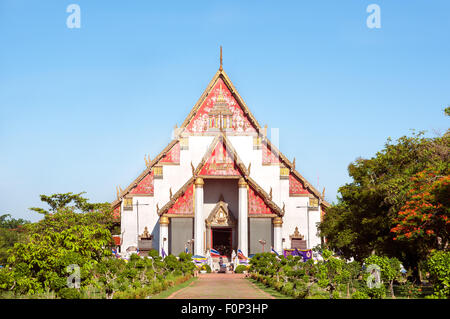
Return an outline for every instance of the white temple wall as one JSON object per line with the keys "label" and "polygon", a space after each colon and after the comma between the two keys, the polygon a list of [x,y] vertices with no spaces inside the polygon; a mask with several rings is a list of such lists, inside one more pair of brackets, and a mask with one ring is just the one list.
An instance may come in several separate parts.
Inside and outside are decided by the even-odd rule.
{"label": "white temple wall", "polygon": [[310,209],[309,212],[310,232],[311,236],[310,241],[310,247],[308,248],[313,248],[316,246],[321,244],[321,239],[319,235],[319,232],[317,227],[320,222],[320,210],[318,209]]}
{"label": "white temple wall", "polygon": [[308,210],[307,206],[309,201],[309,197],[290,197],[290,200],[286,203],[285,210],[285,214],[283,218],[282,233],[282,238],[286,238],[283,247],[285,249],[291,249],[291,242],[289,236],[293,234],[296,226],[302,236],[303,235],[305,240],[307,240],[307,214]]}
{"label": "white temple wall", "polygon": [[[121,224],[122,244],[121,248],[124,252],[128,247],[133,246],[137,247],[137,236],[143,232],[146,225],[148,230],[155,238],[159,233],[159,228],[155,227],[158,220],[157,216],[155,216],[153,206],[153,197],[149,196],[135,196],[133,199],[133,210],[123,210],[123,202],[121,209]],[[137,208],[137,203],[140,206]]]}

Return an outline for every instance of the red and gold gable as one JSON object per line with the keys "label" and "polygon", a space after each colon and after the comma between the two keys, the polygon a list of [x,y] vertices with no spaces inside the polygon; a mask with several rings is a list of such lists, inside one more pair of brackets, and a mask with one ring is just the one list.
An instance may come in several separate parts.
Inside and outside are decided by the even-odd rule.
{"label": "red and gold gable", "polygon": [[168,152],[158,163],[165,164],[179,164],[180,162],[180,144],[178,141]]}
{"label": "red and gold gable", "polygon": [[251,187],[249,187],[248,192],[248,214],[250,215],[263,214],[270,214],[274,213],[269,206],[265,203],[263,198]]}
{"label": "red and gold gable", "polygon": [[262,164],[265,165],[279,164],[280,162],[279,157],[271,150],[272,149],[265,144],[267,143],[262,143],[262,148],[261,146],[262,154]]}
{"label": "red and gold gable", "polygon": [[120,210],[121,206],[119,204],[113,211],[113,216],[112,216],[115,221],[120,221],[121,216],[121,212]]}
{"label": "red and gold gable", "polygon": [[303,184],[291,173],[290,175],[289,173],[289,195],[291,196],[306,195],[311,194],[305,188]]}
{"label": "red and gold gable", "polygon": [[225,123],[225,127],[227,131],[247,133],[250,132],[256,132],[255,128],[244,113],[241,107],[232,94],[222,78],[219,77],[214,86],[195,114],[186,127],[186,131],[193,133],[200,133],[209,131],[213,126],[213,130],[219,128],[215,123],[215,118],[211,118],[210,113],[219,101],[225,105],[226,105],[226,111],[230,113],[231,121]]}
{"label": "red and gold gable", "polygon": [[178,198],[172,206],[172,207],[168,209],[167,213],[169,214],[188,215],[193,215],[194,213],[194,183],[192,183],[186,190],[183,195]]}
{"label": "red and gold gable", "polygon": [[237,167],[236,162],[232,153],[227,150],[226,146],[223,141],[219,141],[212,152],[210,156],[200,171],[200,175],[223,176],[240,176],[241,174]]}
{"label": "red and gold gable", "polygon": [[154,185],[153,180],[154,182],[153,174],[153,170],[147,174],[138,184],[138,185],[131,190],[130,194],[135,195],[154,195]]}

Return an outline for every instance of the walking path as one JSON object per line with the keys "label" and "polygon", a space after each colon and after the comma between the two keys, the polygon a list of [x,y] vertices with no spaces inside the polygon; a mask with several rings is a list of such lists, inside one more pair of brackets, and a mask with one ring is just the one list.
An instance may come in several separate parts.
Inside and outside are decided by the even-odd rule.
{"label": "walking path", "polygon": [[188,286],[175,292],[167,298],[169,299],[274,299],[274,297],[258,288],[245,278],[245,274],[225,274],[212,273],[208,274],[200,274],[199,279],[193,282]]}

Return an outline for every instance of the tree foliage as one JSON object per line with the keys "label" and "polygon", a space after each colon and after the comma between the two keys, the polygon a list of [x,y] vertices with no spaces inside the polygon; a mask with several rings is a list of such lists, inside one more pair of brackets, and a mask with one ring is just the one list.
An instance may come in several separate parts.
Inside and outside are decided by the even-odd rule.
{"label": "tree foliage", "polygon": [[36,212],[45,215],[56,212],[61,209],[70,207],[74,210],[85,212],[96,210],[108,210],[110,205],[109,203],[90,203],[88,199],[80,196],[86,192],[83,192],[75,194],[71,192],[66,193],[60,193],[49,195],[40,195],[41,201],[46,202],[51,209],[47,210],[42,208],[34,207],[29,209]]}
{"label": "tree foliage", "polygon": [[431,249],[436,249],[443,250],[448,245],[450,232],[450,175],[445,175],[448,171],[442,173],[430,168],[416,174],[411,178],[412,186],[407,194],[407,198],[405,203],[394,220],[394,227],[390,230],[396,235],[393,240],[400,240],[410,242],[415,242],[424,255]]}
{"label": "tree foliage", "polygon": [[24,225],[28,224],[31,222],[21,219],[16,219],[12,218],[10,214],[5,214],[0,216],[0,265],[4,265],[6,263],[8,255],[8,250],[14,246],[14,244],[24,239]]}
{"label": "tree foliage", "polygon": [[438,251],[434,251],[431,255],[427,262],[427,268],[430,274],[430,279],[433,285],[434,289],[434,296],[440,298],[450,298],[450,252]]}
{"label": "tree foliage", "polygon": [[10,249],[7,267],[12,269],[9,275],[9,282],[8,289],[23,294],[41,292],[48,290],[58,291],[66,286],[68,277],[67,266],[76,265],[80,267],[81,281],[89,281],[93,267],[102,257],[111,254],[107,248],[111,241],[111,235],[108,229],[109,223],[105,222],[108,218],[105,212],[76,213],[71,208],[65,208],[53,214],[46,215],[43,220],[33,224],[27,225],[27,238],[26,242],[17,243]]}
{"label": "tree foliage", "polygon": [[[361,261],[375,251],[380,254],[398,258],[410,266],[415,266],[418,262],[426,257],[426,250],[421,249],[419,241],[394,240],[399,239],[405,228],[396,228],[402,220],[399,213],[408,209],[407,204],[413,195],[418,195],[413,190],[417,188],[421,173],[431,168],[435,175],[444,177],[435,181],[435,185],[426,185],[433,197],[427,198],[430,204],[437,206],[442,205],[442,213],[435,214],[436,218],[445,218],[438,216],[448,215],[448,182],[450,155],[450,135],[446,134],[442,137],[430,138],[425,138],[421,132],[410,137],[401,137],[394,143],[389,139],[383,149],[370,159],[358,159],[349,165],[348,170],[353,181],[339,188],[340,196],[337,203],[328,210],[319,228],[322,236],[326,238],[328,246],[332,249],[337,251],[347,258],[353,257],[357,260]],[[430,223],[426,225],[437,231],[437,224]],[[400,232],[391,232],[392,228]],[[405,222],[402,226],[410,226]],[[422,233],[427,234],[425,228]],[[429,212],[424,211],[422,216]],[[425,183],[424,179],[419,182]]]}

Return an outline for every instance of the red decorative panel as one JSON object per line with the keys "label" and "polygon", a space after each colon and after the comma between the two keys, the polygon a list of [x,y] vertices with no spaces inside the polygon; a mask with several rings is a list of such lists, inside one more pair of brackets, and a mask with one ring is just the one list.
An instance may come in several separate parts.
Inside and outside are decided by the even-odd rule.
{"label": "red decorative panel", "polygon": [[186,190],[184,194],[178,198],[174,204],[172,206],[167,212],[169,214],[194,215],[194,183],[192,183]]}
{"label": "red decorative panel", "polygon": [[121,215],[120,212],[120,205],[116,207],[113,211],[113,219],[116,220],[120,220]]}
{"label": "red decorative panel", "polygon": [[292,196],[298,195],[309,194],[309,193],[304,187],[302,183],[295,177],[291,174],[289,176],[289,195]]}
{"label": "red decorative panel", "polygon": [[262,143],[262,164],[264,165],[279,164],[280,162],[279,157],[272,152],[272,150],[264,143]]}
{"label": "red decorative panel", "polygon": [[210,157],[206,162],[200,171],[200,175],[226,176],[230,175],[237,176],[241,175],[238,169],[232,153],[231,153],[226,149],[226,145],[222,142],[218,142]]}
{"label": "red decorative panel", "polygon": [[180,144],[178,141],[159,162],[160,163],[164,164],[165,163],[170,163],[179,164],[180,162]]}
{"label": "red decorative panel", "polygon": [[248,192],[248,213],[249,215],[256,214],[270,214],[272,213],[271,209],[267,206],[262,197],[255,192],[251,187],[249,187]]}
{"label": "red decorative panel", "polygon": [[186,128],[188,132],[198,133],[210,130],[212,125],[216,129],[220,126],[215,123],[216,119],[215,117],[210,117],[215,111],[219,111],[230,116],[223,124],[227,131],[240,132],[256,132],[256,130],[253,126],[232,94],[223,80],[219,78],[207,97],[203,102],[194,116],[190,121]]}
{"label": "red decorative panel", "polygon": [[138,185],[131,190],[130,194],[134,195],[138,194],[145,195],[154,195],[153,171],[152,171],[144,177],[138,184]]}

